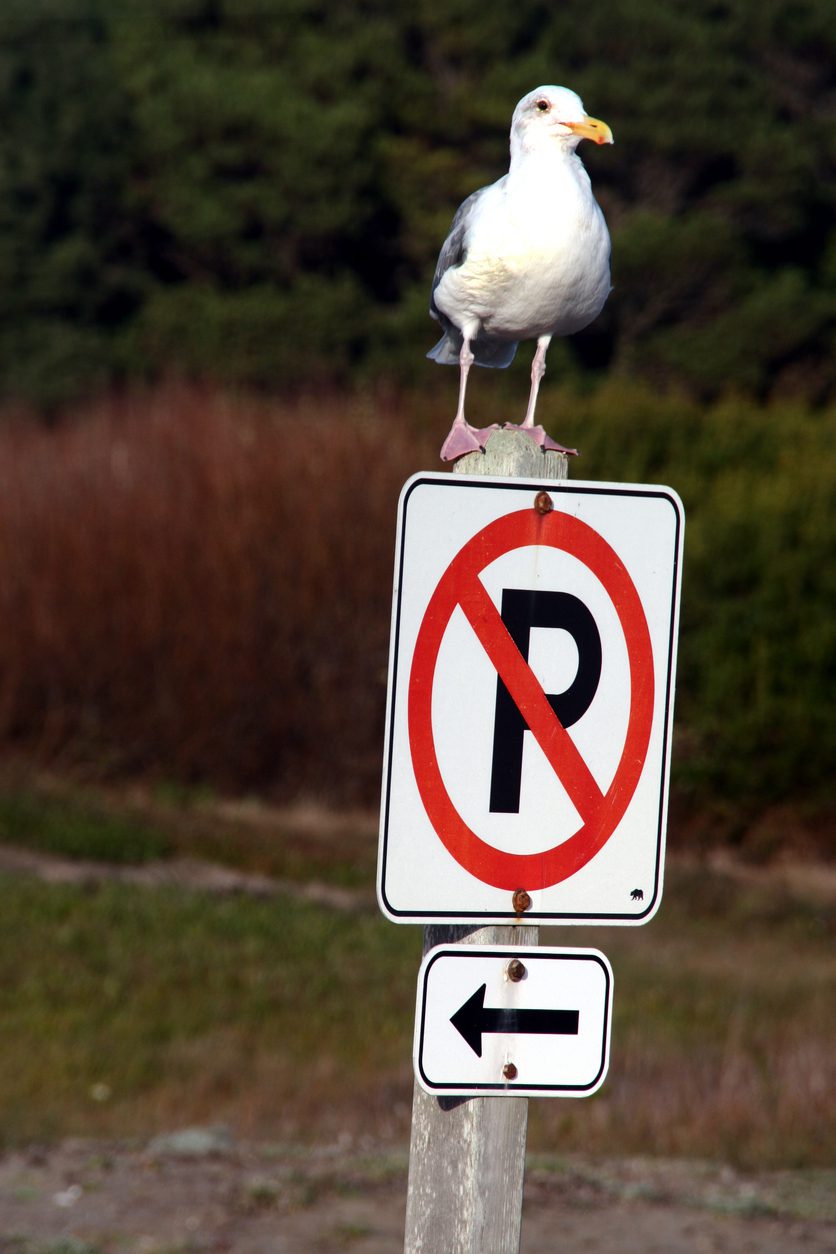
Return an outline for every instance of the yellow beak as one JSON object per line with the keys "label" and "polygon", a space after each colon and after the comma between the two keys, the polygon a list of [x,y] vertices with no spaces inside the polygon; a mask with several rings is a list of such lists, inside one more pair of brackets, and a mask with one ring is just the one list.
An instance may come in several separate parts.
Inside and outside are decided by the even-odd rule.
{"label": "yellow beak", "polygon": [[564,123],[572,132],[582,138],[589,139],[600,145],[614,142],[611,129],[605,122],[590,116],[585,116],[581,122],[568,122]]}

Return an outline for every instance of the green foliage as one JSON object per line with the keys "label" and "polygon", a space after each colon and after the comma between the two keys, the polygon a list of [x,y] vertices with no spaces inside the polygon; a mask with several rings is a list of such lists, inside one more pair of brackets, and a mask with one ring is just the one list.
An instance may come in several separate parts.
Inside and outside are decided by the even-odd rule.
{"label": "green foliage", "polygon": [[[836,478],[832,433],[821,420],[784,410],[776,443],[770,450],[771,467],[728,466],[719,472],[695,505],[685,629],[684,721],[699,729],[699,747],[690,766],[699,779],[706,776],[733,797],[755,792],[764,801],[791,795],[826,794],[831,786],[814,763],[836,756],[836,737],[825,694],[836,690],[836,630],[830,610],[836,594],[832,565],[832,486]],[[709,417],[709,430],[738,421],[757,440],[753,411],[729,405]]]}
{"label": "green foliage", "polygon": [[699,1],[684,7],[623,0],[547,5],[540,0],[451,0],[399,9],[379,0],[348,6],[312,0],[152,0],[9,0],[0,16],[0,390],[49,404],[120,378],[156,376],[170,368],[273,388],[384,369],[391,377],[412,377],[432,341],[426,294],[438,248],[459,200],[506,168],[509,114],[517,98],[537,82],[567,82],[615,129],[615,148],[583,151],[613,233],[615,290],[603,319],[569,349],[574,365],[675,383],[707,398],[731,387],[763,396],[777,389],[819,400],[833,392],[836,375],[834,58],[836,41],[829,0],[777,5],[755,0]]}
{"label": "green foliage", "polygon": [[678,668],[677,724],[681,737],[675,758],[675,777],[682,788],[761,803],[795,795],[826,800],[832,787],[830,763],[836,760],[836,732],[825,694],[836,690],[836,627],[831,608],[836,601],[836,579],[831,558],[833,539],[832,500],[836,473],[835,414],[784,401],[766,409],[744,400],[728,400],[704,410],[684,399],[613,385],[576,408],[575,424],[561,425],[559,436],[583,448],[578,473],[591,478],[670,483],[681,493],[686,511],[683,611]]}
{"label": "green foliage", "polygon": [[127,103],[102,49],[105,29],[92,12],[58,16],[57,7],[14,5],[0,13],[0,99],[5,122],[0,150],[0,287],[3,303],[0,334],[0,364],[5,394],[34,395],[48,402],[100,381],[112,371],[108,326],[136,311],[142,290],[141,261],[133,245],[128,200],[131,165],[131,124]]}

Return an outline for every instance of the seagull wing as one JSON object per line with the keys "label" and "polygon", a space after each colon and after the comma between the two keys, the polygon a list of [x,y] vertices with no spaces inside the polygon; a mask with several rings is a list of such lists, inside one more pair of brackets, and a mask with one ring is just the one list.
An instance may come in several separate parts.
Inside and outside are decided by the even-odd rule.
{"label": "seagull wing", "polygon": [[461,266],[466,259],[468,248],[468,232],[476,205],[489,188],[481,188],[469,196],[460,206],[454,216],[449,233],[440,251],[432,284],[430,304],[430,314],[438,321],[444,323],[448,321],[435,304],[434,294],[443,276],[449,268]]}
{"label": "seagull wing", "polygon": [[[444,327],[444,336],[426,355],[441,364],[458,365],[462,342],[461,330],[435,304],[434,293],[447,270],[464,264],[467,258],[470,228],[478,202],[489,192],[495,190],[498,184],[482,188],[473,193],[462,203],[454,216],[449,233],[440,251],[432,284],[429,313]],[[504,368],[511,364],[518,343],[481,335],[471,345],[476,363],[483,366]]]}

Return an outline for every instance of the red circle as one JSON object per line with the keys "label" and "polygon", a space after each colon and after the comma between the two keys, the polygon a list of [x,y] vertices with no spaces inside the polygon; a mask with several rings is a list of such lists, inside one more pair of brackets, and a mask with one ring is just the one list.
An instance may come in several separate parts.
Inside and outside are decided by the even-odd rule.
{"label": "red circle", "polygon": [[[447,567],[427,606],[416,641],[410,675],[408,701],[409,740],[416,783],[429,820],[447,850],[464,869],[483,882],[500,889],[542,889],[565,880],[589,862],[610,838],[625,812],[638,783],[647,753],[654,710],[654,669],[650,633],[638,593],[620,557],[590,525],[557,509],[543,515],[530,508],[499,517],[470,539]],[[446,790],[437,759],[432,728],[432,692],[438,653],[451,616],[460,601],[462,585],[507,551],[534,545],[554,547],[577,558],[597,577],[615,607],[625,637],[630,673],[630,709],[624,747],[612,782],[578,832],[550,850],[529,854],[515,854],[500,850],[482,840],[462,819]]]}

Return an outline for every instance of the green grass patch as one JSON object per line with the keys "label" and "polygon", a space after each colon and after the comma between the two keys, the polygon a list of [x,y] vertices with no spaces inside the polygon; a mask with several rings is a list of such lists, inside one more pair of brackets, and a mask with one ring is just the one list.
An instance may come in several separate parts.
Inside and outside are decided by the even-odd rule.
{"label": "green grass patch", "polygon": [[0,1043],[0,1126],[7,1141],[129,1129],[150,1132],[176,1121],[190,1121],[251,1102],[268,1123],[288,1114],[313,1127],[322,1108],[349,1085],[351,1093],[368,1092],[408,1062],[411,1012],[420,943],[418,930],[393,928],[374,913],[346,917],[288,901],[266,902],[238,896],[220,899],[173,891],[138,891],[115,884],[95,891],[45,885],[29,878],[1,878],[0,969],[4,1029]]}
{"label": "green grass patch", "polygon": [[[391,926],[373,911],[346,916],[282,898],[272,901],[110,885],[93,891],[0,876],[0,983],[4,1029],[0,1037],[0,1126],[7,1144],[77,1135],[144,1136],[179,1126],[227,1121],[238,1134],[323,1140],[345,1130],[407,1135],[412,1087],[411,1041],[421,928]],[[611,1072],[600,1093],[585,1101],[535,1101],[530,1108],[530,1147],[545,1152],[668,1154],[729,1160],[750,1166],[822,1166],[836,1155],[836,1094],[832,1045],[836,1024],[836,990],[831,953],[830,916],[767,886],[732,888],[728,878],[706,870],[697,893],[691,871],[671,867],[662,911],[646,929],[542,929],[542,943],[601,948],[616,972]]]}
{"label": "green grass patch", "polygon": [[176,852],[181,855],[217,862],[243,871],[296,881],[317,880],[342,887],[363,889],[374,883],[378,842],[375,821],[364,816],[338,818],[322,814],[319,824],[294,811],[262,809],[255,803],[235,817],[211,802],[193,809],[160,811],[160,817],[169,824]]}
{"label": "green grass patch", "polygon": [[4,1243],[2,1247],[4,1254],[102,1254],[100,1248],[73,1237],[65,1237],[42,1241],[12,1235],[4,1238]]}
{"label": "green grass patch", "polygon": [[168,856],[172,851],[172,841],[164,832],[120,811],[112,811],[89,804],[77,797],[45,795],[35,791],[15,791],[0,794],[0,841],[63,857],[104,861],[121,864],[137,864]]}
{"label": "green grass patch", "polygon": [[206,791],[156,787],[151,791],[137,789],[128,797],[123,789],[82,788],[71,781],[52,779],[45,783],[35,775],[19,770],[0,775],[0,842],[67,858],[127,865],[174,857],[205,860],[247,872],[297,881],[318,880],[341,887],[362,888],[374,883],[377,848],[375,819],[361,813],[340,815],[306,809],[271,808],[257,801],[225,802]]}

